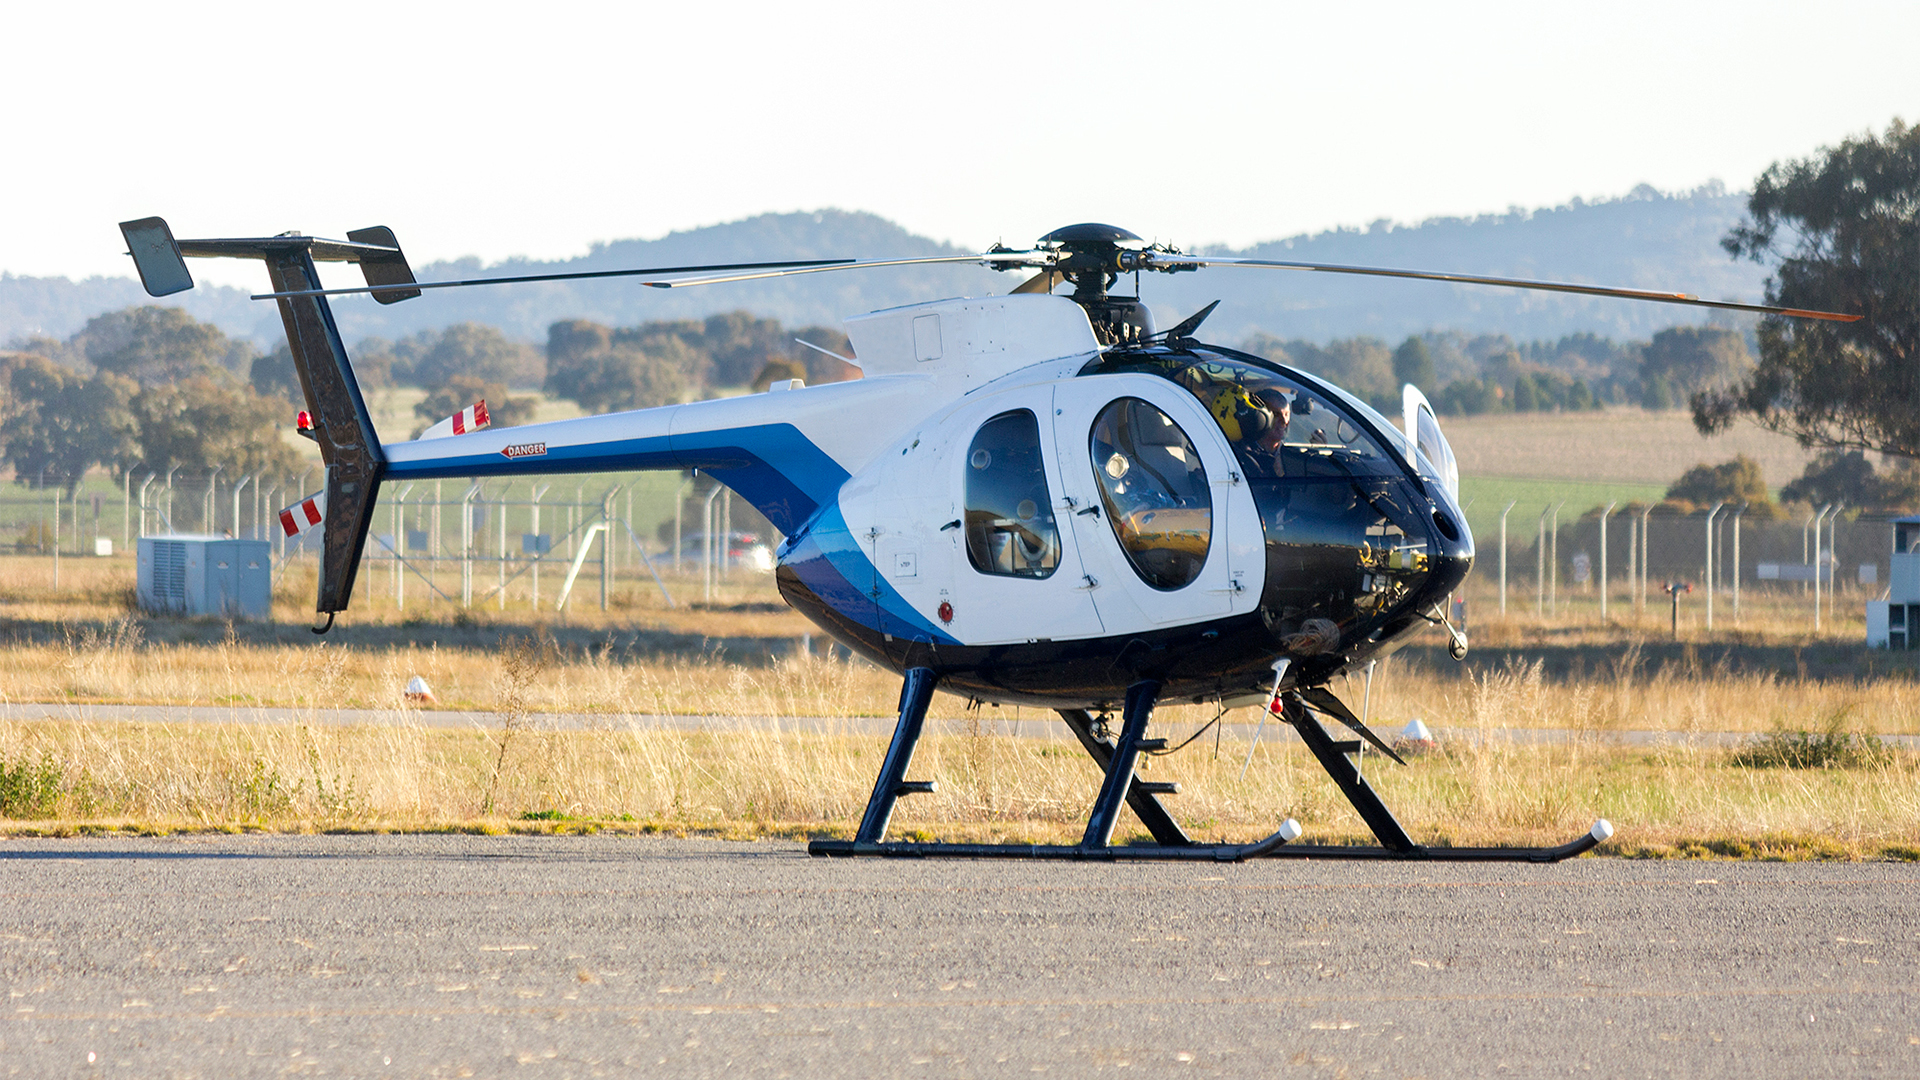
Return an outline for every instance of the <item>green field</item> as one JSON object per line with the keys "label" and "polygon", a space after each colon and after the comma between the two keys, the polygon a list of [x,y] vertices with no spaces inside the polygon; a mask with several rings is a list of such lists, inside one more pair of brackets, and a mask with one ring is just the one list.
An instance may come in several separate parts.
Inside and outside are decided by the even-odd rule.
{"label": "green field", "polygon": [[1563,502],[1559,519],[1564,523],[1608,502],[1657,501],[1664,495],[1666,484],[1499,477],[1461,477],[1461,503],[1476,540],[1483,545],[1497,541],[1500,514],[1511,500],[1514,504],[1508,519],[1509,537],[1524,538],[1533,535],[1540,514],[1555,502]]}

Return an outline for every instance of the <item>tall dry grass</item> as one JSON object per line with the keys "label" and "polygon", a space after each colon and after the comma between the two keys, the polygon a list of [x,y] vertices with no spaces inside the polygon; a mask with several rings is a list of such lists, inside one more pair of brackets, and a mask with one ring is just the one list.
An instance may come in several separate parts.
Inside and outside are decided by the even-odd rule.
{"label": "tall dry grass", "polygon": [[[376,722],[346,727],[323,723],[319,710],[363,664],[346,649],[308,650],[296,675],[307,717],[288,724],[86,723],[62,720],[0,721],[0,813],[27,829],[103,826],[147,828],[390,829],[626,828],[708,832],[736,836],[847,833],[857,821],[885,748],[884,724],[808,720],[844,698],[845,663],[795,660],[757,671],[678,665],[631,671],[605,659],[567,663],[552,649],[529,641],[500,663],[489,690],[497,713],[470,730],[423,725],[399,697],[405,669],[393,654],[381,659],[386,696],[371,704]],[[1599,815],[1615,821],[1627,850],[1777,851],[1793,854],[1920,854],[1920,754],[1895,750],[1856,768],[1789,769],[1746,765],[1733,749],[1683,737],[1655,749],[1623,745],[1609,733],[1623,694],[1653,693],[1687,700],[1702,721],[1712,714],[1694,689],[1628,683],[1564,692],[1543,680],[1537,666],[1516,665],[1446,689],[1460,723],[1446,731],[1441,750],[1402,768],[1369,756],[1364,770],[1416,837],[1427,843],[1547,843],[1578,835]],[[989,709],[932,723],[911,775],[937,781],[939,792],[902,801],[895,835],[948,838],[1075,841],[1101,777],[1064,730],[1046,738],[1009,736]],[[1365,828],[1291,732],[1269,726],[1256,746],[1245,715],[1216,744],[1209,732],[1175,755],[1142,761],[1143,776],[1181,781],[1183,793],[1168,800],[1179,819],[1200,838],[1253,839],[1292,815],[1318,840],[1363,841]],[[754,725],[690,730],[652,726],[641,717],[703,677],[716,712],[770,718]],[[588,697],[616,704],[585,729],[558,727],[532,710],[535,701],[569,707]],[[1192,708],[1161,713],[1154,733],[1185,739],[1212,714]],[[1573,736],[1543,745],[1523,736],[1542,714],[1561,718]],[[1421,680],[1387,678],[1375,687],[1377,709]],[[25,770],[21,791],[8,796],[7,777]]]}

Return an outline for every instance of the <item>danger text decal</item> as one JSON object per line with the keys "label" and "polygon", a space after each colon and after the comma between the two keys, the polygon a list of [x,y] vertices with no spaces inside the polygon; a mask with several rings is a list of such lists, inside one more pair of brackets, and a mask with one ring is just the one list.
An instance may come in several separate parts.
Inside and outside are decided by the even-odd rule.
{"label": "danger text decal", "polygon": [[501,450],[502,455],[509,459],[532,456],[543,456],[547,454],[547,448],[544,442],[509,444]]}

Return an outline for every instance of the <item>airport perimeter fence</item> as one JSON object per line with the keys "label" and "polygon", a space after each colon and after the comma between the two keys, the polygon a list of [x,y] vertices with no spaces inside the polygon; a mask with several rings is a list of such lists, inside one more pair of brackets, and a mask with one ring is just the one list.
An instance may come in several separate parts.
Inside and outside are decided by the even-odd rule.
{"label": "airport perimeter fence", "polygon": [[1834,622],[1859,622],[1864,601],[1885,596],[1892,548],[1892,513],[1851,511],[1839,506],[1754,512],[1738,506],[1686,511],[1665,504],[1601,513],[1598,507],[1569,515],[1570,501],[1508,508],[1503,525],[1476,533],[1477,558],[1471,579],[1479,618],[1524,615],[1556,623],[1658,616],[1661,623],[1672,620],[1676,593],[1683,623],[1708,629],[1740,625],[1743,618],[1763,611],[1767,618],[1803,619],[1809,629],[1831,629]]}
{"label": "airport perimeter fence", "polygon": [[[1497,519],[1480,508],[1476,565],[1462,593],[1470,602],[1470,620],[1521,616],[1561,624],[1637,618],[1665,625],[1673,609],[1667,588],[1677,585],[1687,626],[1738,627],[1748,618],[1786,618],[1815,630],[1862,619],[1863,601],[1884,597],[1889,576],[1892,515],[1828,507],[1768,516],[1736,506],[1687,512],[1665,505],[1583,510],[1570,498],[1511,507]],[[721,588],[763,579],[776,538],[755,514],[756,542],[740,544],[732,492],[706,478],[668,477],[644,484],[639,473],[597,476],[385,483],[379,493],[356,589],[367,602],[404,609],[435,605],[537,608],[561,606],[585,573],[602,597],[620,588],[654,590],[668,606],[689,600],[711,601]],[[142,535],[194,533],[261,538],[273,544],[277,570],[317,565],[319,529],[290,537],[279,527],[279,511],[319,489],[322,473],[314,466],[292,475],[248,475],[228,469],[90,475],[71,497],[56,481],[0,488],[0,531],[20,554],[127,555]]]}
{"label": "airport perimeter fence", "polygon": [[[583,575],[597,586],[602,610],[615,589],[645,587],[670,607],[689,600],[711,601],[720,590],[770,569],[773,538],[762,534],[766,525],[724,487],[703,477],[681,477],[669,496],[659,484],[637,484],[625,475],[382,483],[355,587],[362,600],[403,609],[447,605],[556,609],[566,607]],[[53,556],[51,585],[58,586],[60,558],[131,555],[141,536],[212,535],[264,540],[272,545],[276,575],[317,564],[323,530],[317,527],[289,534],[280,514],[318,492],[324,475],[315,467],[291,475],[245,474],[235,470],[128,471],[111,480],[95,473],[71,497],[59,483],[0,488],[0,526],[17,554]],[[736,511],[754,519],[752,535],[735,530]]]}

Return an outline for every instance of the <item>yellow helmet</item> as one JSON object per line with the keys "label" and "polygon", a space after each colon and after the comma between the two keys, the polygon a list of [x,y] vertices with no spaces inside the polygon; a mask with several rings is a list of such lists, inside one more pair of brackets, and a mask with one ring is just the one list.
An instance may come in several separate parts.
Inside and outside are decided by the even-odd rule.
{"label": "yellow helmet", "polygon": [[1273,427],[1273,416],[1270,410],[1244,387],[1237,385],[1228,385],[1221,388],[1212,399],[1209,410],[1229,440],[1235,442],[1257,438]]}

